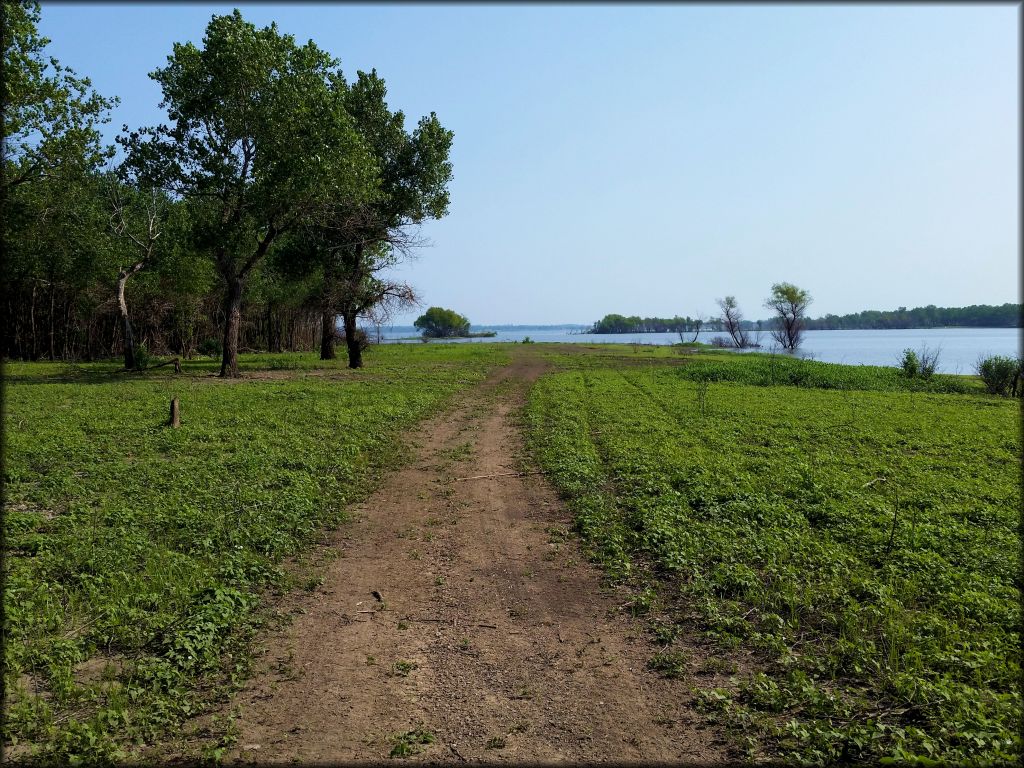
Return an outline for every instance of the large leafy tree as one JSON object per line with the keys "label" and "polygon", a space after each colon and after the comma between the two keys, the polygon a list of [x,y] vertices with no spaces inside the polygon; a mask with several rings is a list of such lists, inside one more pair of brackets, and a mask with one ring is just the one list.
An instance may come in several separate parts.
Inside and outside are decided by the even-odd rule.
{"label": "large leafy tree", "polygon": [[4,278],[0,281],[6,325],[5,353],[32,359],[47,357],[51,359],[65,358],[79,346],[81,329],[75,319],[82,314],[90,315],[98,304],[89,295],[91,287],[103,282],[111,244],[106,232],[108,211],[98,175],[91,174],[75,178],[46,178],[12,188],[4,209]]}
{"label": "large leafy tree", "polygon": [[74,320],[104,247],[101,197],[97,196],[96,171],[112,152],[103,145],[99,129],[118,100],[105,98],[94,91],[88,78],[81,78],[45,51],[50,41],[39,34],[40,7],[37,2],[0,2],[0,37],[3,47],[0,76],[0,127],[4,146],[0,176],[0,203],[5,259],[4,279],[0,283],[0,302],[7,329],[4,352],[31,358],[66,356],[78,343]]}
{"label": "large leafy tree", "polygon": [[404,112],[389,110],[385,81],[374,72],[360,72],[346,94],[346,105],[363,140],[370,147],[380,166],[380,194],[353,205],[345,203],[334,207],[318,235],[324,278],[323,331],[322,356],[333,355],[328,338],[333,337],[335,315],[342,315],[350,368],[362,366],[361,350],[356,329],[357,318],[389,306],[407,306],[415,300],[410,287],[381,276],[398,263],[418,241],[409,229],[428,219],[439,219],[447,214],[452,167],[449,157],[454,133],[444,128],[434,113],[422,118],[411,132],[406,129]]}
{"label": "large leafy tree", "polygon": [[425,337],[432,338],[441,338],[465,336],[469,333],[470,323],[466,317],[452,310],[439,307],[430,307],[426,312],[414,321],[414,327],[420,329]]}
{"label": "large leafy tree", "polygon": [[347,86],[337,61],[310,42],[299,46],[292,36],[280,33],[275,24],[258,30],[236,10],[230,15],[212,17],[200,49],[190,43],[176,44],[166,66],[150,74],[161,86],[169,124],[146,128],[122,138],[134,177],[140,182],[160,184],[173,194],[189,198],[197,242],[210,255],[225,286],[225,318],[221,376],[238,376],[238,338],[245,282],[281,236],[325,215],[324,211],[340,203],[353,208],[376,198],[378,162],[358,134],[346,107]]}
{"label": "large leafy tree", "polygon": [[418,300],[413,288],[406,283],[388,277],[382,273],[399,262],[406,246],[392,237],[387,241],[355,248],[345,234],[349,230],[337,231],[321,224],[307,227],[284,240],[273,256],[273,268],[294,286],[303,281],[311,281],[316,287],[308,294],[311,305],[319,310],[321,331],[320,354],[322,360],[336,359],[335,340],[337,315],[341,314],[351,321],[345,323],[345,338],[350,367],[357,368],[362,366],[362,335],[357,332],[354,319],[361,317],[383,322],[394,312],[416,305]]}
{"label": "large leafy tree", "polygon": [[98,166],[112,153],[102,142],[98,126],[109,121],[108,111],[117,103],[117,99],[104,98],[93,90],[89,79],[80,77],[45,52],[50,40],[39,35],[40,6],[34,2],[8,2],[0,4],[0,26],[2,30],[3,52],[0,92],[2,96],[3,162],[2,192],[5,196],[13,187],[55,176],[72,173],[79,175]]}

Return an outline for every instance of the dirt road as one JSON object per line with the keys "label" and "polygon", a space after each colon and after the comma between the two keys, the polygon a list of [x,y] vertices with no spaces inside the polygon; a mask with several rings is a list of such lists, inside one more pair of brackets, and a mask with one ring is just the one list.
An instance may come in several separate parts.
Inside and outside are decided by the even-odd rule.
{"label": "dirt road", "polygon": [[568,531],[570,518],[541,474],[513,475],[527,461],[515,416],[531,383],[544,371],[544,363],[528,349],[516,348],[512,363],[460,397],[450,410],[407,437],[412,460],[354,512],[358,521],[341,529],[334,544],[341,555],[326,568],[320,589],[288,598],[296,615],[292,624],[265,638],[257,673],[233,704],[241,712],[239,741],[226,761],[345,762],[386,760],[394,751],[430,761],[577,762],[625,761],[706,763],[726,760],[725,747],[692,710],[689,684],[661,679],[644,665],[654,651],[641,626],[621,609],[624,596],[602,589],[598,570],[584,560]]}

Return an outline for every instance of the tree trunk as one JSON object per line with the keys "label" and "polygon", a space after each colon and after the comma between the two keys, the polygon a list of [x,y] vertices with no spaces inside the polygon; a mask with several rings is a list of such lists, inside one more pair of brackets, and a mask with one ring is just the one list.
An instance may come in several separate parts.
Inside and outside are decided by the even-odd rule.
{"label": "tree trunk", "polygon": [[280,352],[279,345],[275,331],[276,312],[273,302],[268,302],[266,314],[267,342],[267,350],[273,353]]}
{"label": "tree trunk", "polygon": [[37,334],[35,318],[35,313],[37,286],[33,282],[31,307],[30,312],[30,348],[29,359],[33,361],[37,359]]}
{"label": "tree trunk", "polygon": [[55,316],[55,295],[56,285],[51,274],[50,291],[49,329],[49,360],[56,360],[55,351],[54,328]]}
{"label": "tree trunk", "polygon": [[349,363],[348,367],[353,369],[362,367],[362,362],[361,351],[356,332],[356,310],[347,310],[343,313],[345,334]]}
{"label": "tree trunk", "polygon": [[333,310],[324,309],[322,313],[320,355],[320,360],[332,360],[336,359],[336,353],[334,344],[336,315]]}
{"label": "tree trunk", "polygon": [[134,369],[137,365],[136,347],[125,297],[125,286],[130,273],[122,271],[119,275],[117,283],[117,298],[123,333],[123,352],[125,369]]}
{"label": "tree trunk", "polygon": [[238,352],[239,334],[241,322],[241,304],[243,289],[243,280],[235,275],[227,279],[227,292],[225,300],[225,310],[226,316],[223,343],[222,365],[220,375],[224,378],[236,378],[240,376],[238,365]]}

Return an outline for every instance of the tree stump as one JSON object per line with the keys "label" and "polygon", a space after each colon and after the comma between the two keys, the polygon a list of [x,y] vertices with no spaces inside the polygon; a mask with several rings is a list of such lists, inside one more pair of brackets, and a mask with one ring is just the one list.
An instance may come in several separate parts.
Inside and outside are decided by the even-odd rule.
{"label": "tree stump", "polygon": [[170,406],[170,417],[169,424],[172,428],[176,428],[180,427],[180,419],[179,402],[178,398],[172,398]]}

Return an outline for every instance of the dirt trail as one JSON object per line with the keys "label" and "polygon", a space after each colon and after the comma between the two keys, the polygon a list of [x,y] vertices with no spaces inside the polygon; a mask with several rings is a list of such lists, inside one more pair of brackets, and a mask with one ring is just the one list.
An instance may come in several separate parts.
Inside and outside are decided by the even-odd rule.
{"label": "dirt trail", "polygon": [[379,761],[388,758],[399,735],[421,727],[436,737],[411,758],[438,761],[584,762],[621,761],[708,763],[726,760],[725,747],[692,711],[690,685],[661,679],[644,667],[653,650],[640,625],[621,611],[622,596],[601,589],[599,572],[582,558],[575,540],[559,534],[568,530],[570,518],[541,474],[458,480],[520,470],[525,459],[515,416],[531,383],[544,371],[544,363],[528,349],[516,348],[512,363],[460,397],[451,409],[407,437],[414,458],[354,512],[358,521],[341,529],[334,543],[341,555],[326,568],[323,586],[314,593],[289,598],[296,620],[263,641],[267,649],[256,674],[232,706],[240,711],[240,736],[230,760],[325,762]]}

